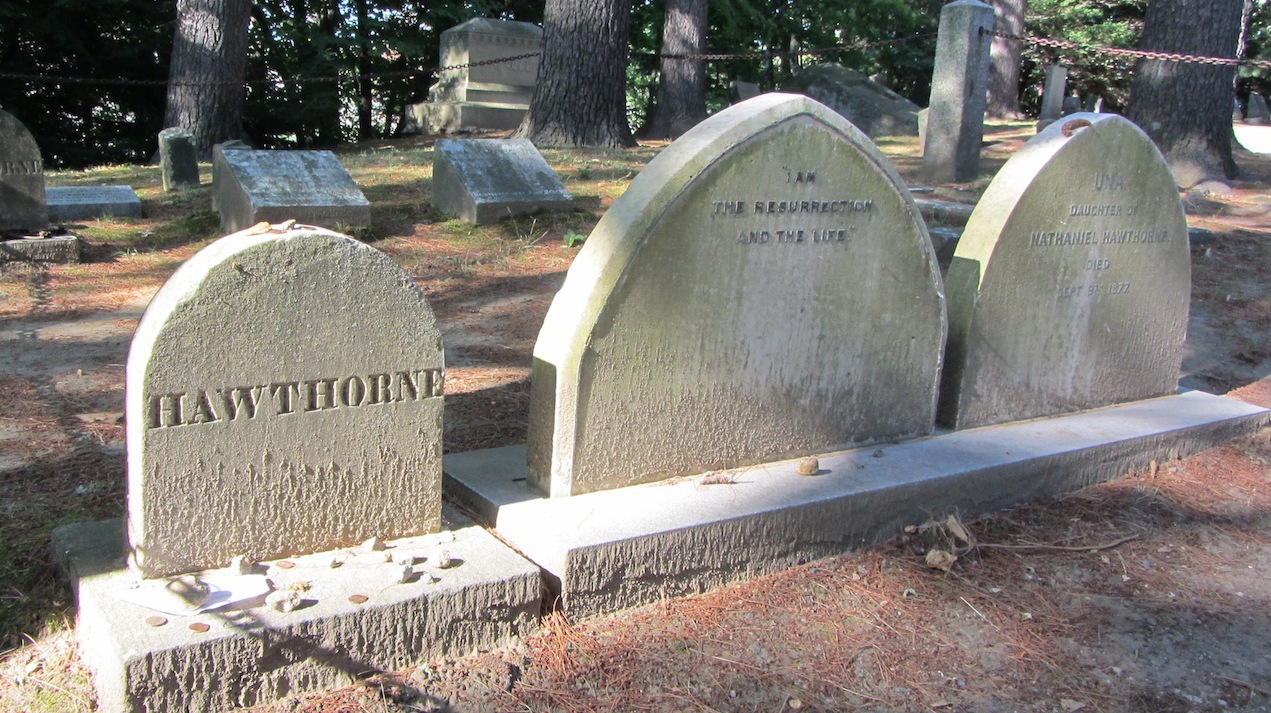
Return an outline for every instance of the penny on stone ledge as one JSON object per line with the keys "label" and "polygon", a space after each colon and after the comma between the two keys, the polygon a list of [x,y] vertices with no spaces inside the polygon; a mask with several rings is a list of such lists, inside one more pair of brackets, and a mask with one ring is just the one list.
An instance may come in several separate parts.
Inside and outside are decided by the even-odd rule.
{"label": "penny on stone ledge", "polygon": [[369,599],[366,595],[358,594],[353,594],[348,597],[348,601],[354,604],[360,604],[365,603]]}
{"label": "penny on stone ledge", "polygon": [[168,623],[168,619],[164,617],[155,615],[146,618],[145,623],[152,627],[160,627],[165,625]]}
{"label": "penny on stone ledge", "polygon": [[189,625],[189,630],[198,633],[204,633],[210,630],[210,626],[208,624],[201,622],[195,622]]}

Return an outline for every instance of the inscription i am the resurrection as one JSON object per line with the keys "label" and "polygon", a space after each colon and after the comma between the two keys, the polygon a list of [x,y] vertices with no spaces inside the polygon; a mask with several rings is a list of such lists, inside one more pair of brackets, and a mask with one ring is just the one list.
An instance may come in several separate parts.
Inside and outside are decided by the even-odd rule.
{"label": "inscription i am the resurrection", "polygon": [[[812,200],[800,198],[792,200],[714,200],[709,203],[712,215],[741,217],[751,215],[772,218],[788,217],[802,221],[815,217],[831,217],[838,223],[845,215],[870,213],[875,210],[874,201],[870,199],[848,199]],[[780,229],[738,230],[736,243],[741,244],[756,244],[777,243],[786,244],[813,243],[817,244],[844,243],[855,226],[851,224],[844,226],[840,221],[838,225],[827,227],[811,227],[791,225]],[[817,171],[786,171],[786,183],[809,187],[816,183]]]}
{"label": "inscription i am the resurrection", "polygon": [[424,369],[295,381],[275,382],[268,384],[192,390],[147,396],[147,429],[158,429],[254,419],[261,415],[280,416],[417,401],[442,396],[443,372],[439,369]]}

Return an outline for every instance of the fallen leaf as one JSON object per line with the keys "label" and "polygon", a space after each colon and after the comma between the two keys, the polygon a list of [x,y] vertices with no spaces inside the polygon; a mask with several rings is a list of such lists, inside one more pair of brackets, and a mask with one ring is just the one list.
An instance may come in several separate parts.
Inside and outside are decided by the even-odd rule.
{"label": "fallen leaf", "polygon": [[952,566],[957,559],[957,556],[947,551],[936,549],[932,549],[927,552],[925,559],[926,566],[947,572],[951,570]]}

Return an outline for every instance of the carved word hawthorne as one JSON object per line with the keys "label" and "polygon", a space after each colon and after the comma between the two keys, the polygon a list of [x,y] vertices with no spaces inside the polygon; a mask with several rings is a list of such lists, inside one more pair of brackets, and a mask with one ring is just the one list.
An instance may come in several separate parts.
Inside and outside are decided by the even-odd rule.
{"label": "carved word hawthorne", "polygon": [[443,372],[439,369],[402,371],[356,376],[273,383],[266,385],[228,387],[217,389],[203,389],[148,396],[148,428],[154,429],[255,419],[259,415],[283,416],[321,411],[422,400],[442,396]]}

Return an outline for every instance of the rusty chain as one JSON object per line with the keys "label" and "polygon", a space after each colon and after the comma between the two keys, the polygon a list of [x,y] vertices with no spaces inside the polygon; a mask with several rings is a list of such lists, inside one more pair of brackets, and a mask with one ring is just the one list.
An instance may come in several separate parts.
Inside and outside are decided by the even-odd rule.
{"label": "rusty chain", "polygon": [[1022,36],[982,29],[980,33],[1003,39],[1019,41],[1029,44],[1055,48],[1085,50],[1112,55],[1165,61],[1193,63],[1220,66],[1249,66],[1271,68],[1271,61],[1203,56],[1097,46],[1030,36]]}
{"label": "rusty chain", "polygon": [[[721,60],[830,55],[918,41],[935,37],[935,32],[894,39],[866,42],[819,50],[806,50],[795,52],[758,52],[723,54],[665,54],[641,53],[641,56],[672,59],[700,59],[712,61]],[[259,85],[274,84],[277,80],[257,79],[238,81],[170,82],[166,80],[147,80],[76,77],[14,73],[0,71],[0,78],[55,84],[81,84],[119,86],[170,86],[181,87],[194,86]],[[364,74],[355,76],[299,77],[291,79],[291,83],[332,83],[357,81],[364,79],[399,77],[436,76],[445,72],[516,61],[539,56],[539,51],[517,55],[461,64],[443,66],[435,69],[405,70]]]}

